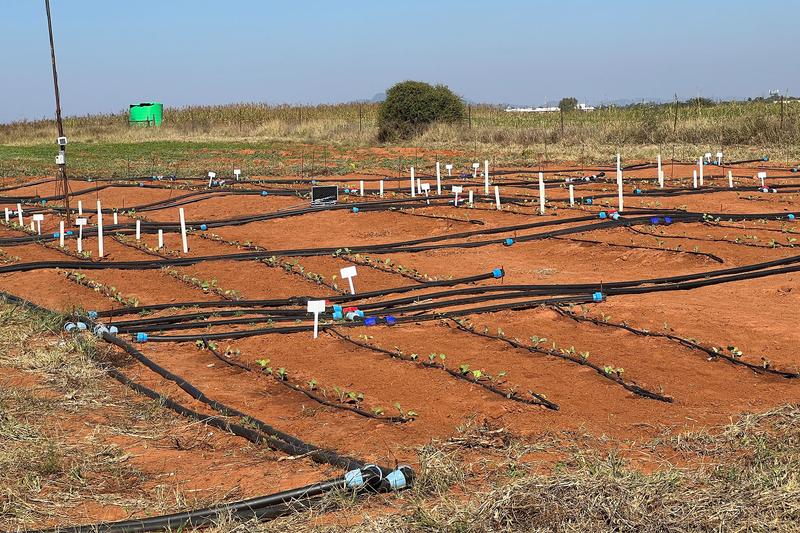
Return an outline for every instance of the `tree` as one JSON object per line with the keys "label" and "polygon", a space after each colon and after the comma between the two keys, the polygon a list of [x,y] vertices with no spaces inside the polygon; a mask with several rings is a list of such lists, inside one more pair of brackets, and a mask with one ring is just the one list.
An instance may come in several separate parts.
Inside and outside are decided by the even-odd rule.
{"label": "tree", "polygon": [[578,102],[575,97],[566,97],[561,99],[559,103],[559,107],[562,112],[567,112],[575,110],[577,108]]}
{"label": "tree", "polygon": [[412,81],[405,81],[392,86],[386,93],[386,97],[379,110],[378,123],[379,129],[378,140],[382,142],[404,139],[409,139],[423,132],[431,124],[437,122],[452,123],[462,121],[465,115],[465,109],[462,100],[447,87],[443,85],[433,86],[424,82]]}

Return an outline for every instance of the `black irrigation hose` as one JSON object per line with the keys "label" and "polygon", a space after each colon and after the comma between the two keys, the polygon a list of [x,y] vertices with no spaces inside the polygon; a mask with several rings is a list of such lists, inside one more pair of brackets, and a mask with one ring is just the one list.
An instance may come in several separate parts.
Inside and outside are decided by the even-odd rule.
{"label": "black irrigation hose", "polygon": [[639,336],[667,338],[689,348],[701,351],[714,358],[719,358],[727,361],[732,364],[745,367],[758,374],[774,374],[789,379],[800,378],[800,373],[779,370],[769,366],[753,364],[718,350],[714,350],[689,339],[665,332],[655,332],[631,326],[625,323],[616,323],[608,322],[591,317],[579,315],[560,306],[549,307],[562,316],[578,322],[588,322],[596,325],[622,329]]}
{"label": "black irrigation hose", "polygon": [[342,334],[333,328],[326,328],[326,332],[335,336],[340,339],[359,347],[365,348],[375,352],[384,354],[395,359],[399,359],[419,365],[425,368],[436,369],[442,370],[457,379],[482,387],[488,391],[512,401],[533,405],[542,406],[552,410],[560,410],[559,405],[549,400],[542,394],[529,390],[529,392],[534,399],[530,400],[521,396],[514,391],[507,391],[488,383],[452,369],[442,363],[438,363],[422,360],[416,361],[409,356],[398,352],[394,352],[356,340],[348,336]]}

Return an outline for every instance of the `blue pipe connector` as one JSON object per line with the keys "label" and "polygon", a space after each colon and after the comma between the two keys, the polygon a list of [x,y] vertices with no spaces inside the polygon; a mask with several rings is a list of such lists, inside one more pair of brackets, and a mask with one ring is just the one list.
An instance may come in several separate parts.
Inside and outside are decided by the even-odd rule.
{"label": "blue pipe connector", "polygon": [[660,223],[660,219],[657,217],[652,217],[651,216],[650,221],[652,225],[657,225]]}
{"label": "blue pipe connector", "polygon": [[348,471],[345,475],[345,481],[348,488],[355,490],[357,490],[364,487],[365,483],[363,477],[361,469],[353,469],[355,470]]}
{"label": "blue pipe connector", "polygon": [[504,270],[501,268],[497,268],[492,271],[493,278],[502,278],[504,275]]}
{"label": "blue pipe connector", "polygon": [[672,218],[670,217],[664,217],[664,222],[667,226],[668,225],[672,223]]}
{"label": "blue pipe connector", "polygon": [[614,212],[610,214],[610,218],[614,220],[619,220],[620,216],[618,212]]}
{"label": "blue pipe connector", "polygon": [[260,194],[263,198],[264,197],[268,195],[268,192],[262,190]]}
{"label": "blue pipe connector", "polygon": [[633,190],[634,195],[640,195],[642,194],[642,190],[638,188],[637,188]]}
{"label": "blue pipe connector", "polygon": [[507,246],[511,246],[515,243],[514,239],[510,238],[506,238],[503,242],[504,245]]}
{"label": "blue pipe connector", "polygon": [[207,224],[201,224],[200,226],[200,230],[202,231],[206,231],[208,228]]}
{"label": "blue pipe connector", "polygon": [[373,326],[377,325],[377,318],[375,317],[368,317],[364,319],[364,325],[367,326]]}
{"label": "blue pipe connector", "polygon": [[64,330],[69,333],[73,332],[77,327],[75,323],[71,322],[67,322],[64,326]]}
{"label": "blue pipe connector", "polygon": [[599,291],[593,293],[592,298],[594,302],[602,302],[604,297],[603,293]]}
{"label": "blue pipe connector", "polygon": [[390,315],[385,317],[385,322],[386,320],[387,325],[394,325],[397,323],[397,319],[393,316]]}
{"label": "blue pipe connector", "polygon": [[385,477],[388,483],[390,489],[396,491],[400,490],[406,487],[408,483],[408,481],[402,469],[398,468],[390,473]]}
{"label": "blue pipe connector", "polygon": [[787,215],[787,218],[790,220],[795,220],[795,215],[790,213],[790,214]]}
{"label": "blue pipe connector", "polygon": [[87,312],[87,316],[91,319],[93,320],[97,319],[98,315],[98,312],[93,310],[91,310]]}
{"label": "blue pipe connector", "polygon": [[606,219],[607,217],[607,215],[605,211],[600,211],[598,215],[599,218],[602,219]]}
{"label": "blue pipe connector", "polygon": [[343,318],[343,313],[340,311],[334,311],[332,317],[335,320],[342,320]]}
{"label": "blue pipe connector", "polygon": [[111,326],[108,328],[108,332],[111,334],[115,335],[119,333],[119,331],[117,327],[115,326]]}
{"label": "blue pipe connector", "polygon": [[352,210],[353,213],[357,213],[359,212],[359,208],[357,207],[353,207]]}
{"label": "blue pipe connector", "polygon": [[147,342],[148,338],[148,337],[147,333],[142,332],[138,332],[135,337],[135,341],[141,343]]}
{"label": "blue pipe connector", "polygon": [[80,331],[84,331],[88,329],[88,327],[85,323],[81,322],[77,322],[76,325],[78,330]]}
{"label": "blue pipe connector", "polygon": [[590,205],[593,204],[593,200],[590,196],[589,198],[584,198],[584,204]]}
{"label": "blue pipe connector", "polygon": [[766,162],[769,161],[769,156],[764,156],[762,159],[762,161]]}
{"label": "blue pipe connector", "polygon": [[345,188],[344,191],[345,194],[350,194],[350,190],[349,188]]}

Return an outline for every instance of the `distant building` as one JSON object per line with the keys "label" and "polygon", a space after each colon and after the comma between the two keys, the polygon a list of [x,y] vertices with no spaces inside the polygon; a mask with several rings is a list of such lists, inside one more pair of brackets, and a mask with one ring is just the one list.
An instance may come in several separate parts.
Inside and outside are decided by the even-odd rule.
{"label": "distant building", "polygon": [[[559,112],[560,108],[557,106],[542,106],[540,107],[509,107],[505,109],[506,112],[523,113],[546,113]],[[595,107],[583,103],[579,103],[576,108],[577,110],[584,111],[594,111]]]}

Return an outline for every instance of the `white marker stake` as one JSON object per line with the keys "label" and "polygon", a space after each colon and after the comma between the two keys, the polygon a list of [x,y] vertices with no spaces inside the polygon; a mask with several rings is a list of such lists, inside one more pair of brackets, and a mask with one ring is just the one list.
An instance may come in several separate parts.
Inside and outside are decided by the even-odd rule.
{"label": "white marker stake", "polygon": [[422,194],[421,181],[421,179],[417,177],[416,182],[417,190],[418,194]]}
{"label": "white marker stake", "polygon": [[158,232],[158,248],[161,249],[164,247],[163,229],[159,229]]}
{"label": "white marker stake", "polygon": [[238,181],[239,181],[241,170],[239,169],[234,169],[233,174],[234,172],[235,180]]}
{"label": "white marker stake", "polygon": [[426,197],[426,202],[429,206],[430,204],[429,198],[428,200],[430,188],[430,184],[426,183],[425,183],[420,186],[422,192],[423,192]]}
{"label": "white marker stake", "polygon": [[115,212],[113,212],[113,224],[116,225],[118,224],[118,214],[115,210]]}
{"label": "white marker stake", "polygon": [[732,172],[730,169],[728,172],[728,180],[729,188],[733,188],[733,177]]}
{"label": "white marker stake", "polygon": [[61,220],[59,224],[59,246],[63,248],[65,244],[65,224],[63,220]]}
{"label": "white marker stake", "polygon": [[760,180],[761,184],[761,187],[764,188],[765,186],[765,180],[767,176],[767,173],[762,171],[763,172],[758,172],[757,176]]}
{"label": "white marker stake", "polygon": [[545,211],[545,186],[543,174],[541,171],[538,175],[539,183],[539,192],[540,210],[540,214],[544,215]]}
{"label": "white marker stake", "polygon": [[136,222],[136,233],[135,237],[138,242],[141,238],[141,220],[137,219]]}
{"label": "white marker stake", "polygon": [[314,324],[313,337],[315,340],[318,336],[319,314],[325,311],[325,300],[309,300],[307,303],[307,312],[313,313],[314,317]]}
{"label": "white marker stake", "polygon": [[[477,179],[477,169],[479,168],[480,164],[476,162],[477,163],[473,163],[472,168],[473,166],[473,179]],[[485,191],[485,194],[488,195],[488,187]]]}
{"label": "white marker stake", "polygon": [[183,252],[184,254],[188,254],[188,244],[186,230],[185,216],[183,208],[179,208],[179,215],[181,232]]}
{"label": "white marker stake", "polygon": [[10,212],[8,208],[5,208],[5,221],[7,225],[10,221]]}
{"label": "white marker stake", "polygon": [[658,173],[659,188],[664,188],[664,174],[663,170],[659,170]]}
{"label": "white marker stake", "polygon": [[473,199],[473,190],[470,189],[468,192],[468,201],[471,208],[474,204]]}
{"label": "white marker stake", "polygon": [[364,197],[364,181],[362,180],[361,179],[359,183],[360,185],[360,196]]}
{"label": "white marker stake", "polygon": [[657,166],[658,174],[660,177],[662,170],[662,163],[661,156],[659,153],[657,156]]}
{"label": "white marker stake", "polygon": [[342,278],[346,278],[348,280],[350,289],[352,295],[355,295],[355,291],[353,281],[353,277],[357,276],[356,266],[350,266],[340,269],[340,274]]}
{"label": "white marker stake", "polygon": [[695,190],[698,186],[698,177],[697,170],[693,170],[693,188],[695,188]]}
{"label": "white marker stake", "polygon": [[624,203],[623,190],[623,177],[622,172],[623,171],[619,170],[617,175],[618,197],[618,210],[620,213],[623,212]]}
{"label": "white marker stake", "polygon": [[34,214],[32,218],[32,219],[36,224],[37,232],[40,237],[41,235],[41,223],[44,219],[44,215],[42,214]]}
{"label": "white marker stake", "polygon": [[[702,159],[701,159],[698,164],[699,164],[699,185],[703,187],[704,181],[704,164]],[[710,156],[710,153],[706,155]]]}
{"label": "white marker stake", "polygon": [[448,173],[448,177],[452,177],[452,171],[453,165],[451,164],[446,164],[445,167]]}
{"label": "white marker stake", "polygon": [[501,204],[500,199],[499,186],[495,186],[494,189],[496,205],[496,210],[501,210]]}
{"label": "white marker stake", "polygon": [[720,166],[722,165],[723,151],[722,153],[721,151],[716,153],[717,165]]}
{"label": "white marker stake", "polygon": [[451,189],[453,192],[455,196],[454,205],[456,207],[458,207],[459,194],[462,192],[463,188],[462,186],[452,186]]}
{"label": "white marker stake", "polygon": [[437,190],[437,195],[441,195],[441,177],[440,168],[440,164],[437,160],[436,164],[436,168]]}
{"label": "white marker stake", "polygon": [[82,202],[80,199],[78,202],[78,216],[81,217],[83,216],[83,207]]}
{"label": "white marker stake", "polygon": [[414,167],[411,167],[410,172],[410,178],[411,196],[414,197],[416,196],[415,191],[415,172]]}
{"label": "white marker stake", "polygon": [[89,221],[85,218],[76,218],[75,223],[79,228],[79,233],[77,241],[77,252],[81,254],[83,250],[82,243],[82,238],[83,228]]}
{"label": "white marker stake", "polygon": [[569,202],[570,206],[574,206],[574,185],[570,183],[569,188]]}
{"label": "white marker stake", "polygon": [[23,211],[20,203],[17,203],[17,209],[19,225],[24,227]]}
{"label": "white marker stake", "polygon": [[103,229],[103,219],[101,207],[101,203],[98,199],[97,204],[97,215],[98,247],[98,256],[102,258],[104,255]]}
{"label": "white marker stake", "polygon": [[209,172],[208,174],[209,180],[208,187],[211,188],[212,186],[212,182],[216,175],[214,172]]}
{"label": "white marker stake", "polygon": [[[485,193],[488,194],[489,190],[489,161],[485,159],[484,164],[484,183]],[[498,205],[499,207],[499,203],[498,201]]]}
{"label": "white marker stake", "polygon": [[379,187],[379,194],[382,199],[384,196],[384,180],[380,180]]}

